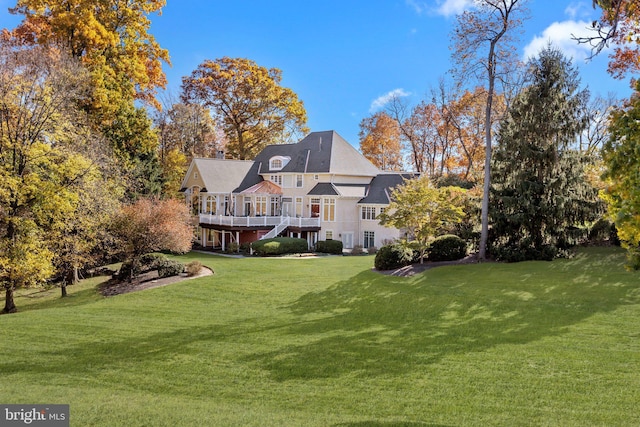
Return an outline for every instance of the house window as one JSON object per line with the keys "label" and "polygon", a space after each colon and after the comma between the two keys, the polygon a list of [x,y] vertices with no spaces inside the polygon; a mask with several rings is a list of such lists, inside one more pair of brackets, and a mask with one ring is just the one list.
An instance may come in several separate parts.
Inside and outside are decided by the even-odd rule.
{"label": "house window", "polygon": [[364,231],[363,246],[365,248],[371,248],[375,246],[375,232],[371,231]]}
{"label": "house window", "polygon": [[324,198],[323,203],[323,221],[335,221],[335,199],[333,198]]}
{"label": "house window", "polygon": [[380,210],[379,214],[383,214],[386,210],[386,207],[381,207]]}
{"label": "house window", "polygon": [[296,188],[302,188],[303,186],[303,176],[302,174],[298,174],[297,176],[296,174]]}
{"label": "house window", "polygon": [[314,180],[318,181],[319,179],[319,175],[317,174],[314,175]]}
{"label": "house window", "polygon": [[376,208],[374,207],[366,206],[362,206],[362,216],[361,216],[363,220],[374,220],[376,217]]}
{"label": "house window", "polygon": [[316,218],[320,216],[320,198],[311,198],[310,204],[311,216],[312,218]]}
{"label": "house window", "polygon": [[303,215],[303,198],[301,197],[296,197],[295,202],[295,216],[299,218],[301,218]]}
{"label": "house window", "polygon": [[270,200],[270,208],[271,214],[272,216],[276,216],[280,215],[280,198],[278,197],[271,197]]}
{"label": "house window", "polygon": [[216,214],[216,201],[217,201],[215,196],[207,196],[205,204],[205,213],[212,214]]}
{"label": "house window", "polygon": [[247,216],[251,216],[252,201],[251,197],[244,197],[244,215]]}
{"label": "house window", "polygon": [[271,158],[269,162],[269,169],[274,171],[278,170],[282,170],[288,163],[290,161],[290,157],[286,156],[276,156],[272,158]]}
{"label": "house window", "polygon": [[278,170],[282,169],[282,160],[280,159],[273,159],[271,160],[270,169],[274,170]]}
{"label": "house window", "polygon": [[267,197],[265,196],[256,196],[256,212],[255,212],[257,216],[266,216],[267,214]]}
{"label": "house window", "polygon": [[333,231],[331,230],[326,230],[325,233],[325,240],[333,240]]}
{"label": "house window", "polygon": [[270,181],[280,186],[282,186],[282,176],[280,175],[271,175],[270,177]]}

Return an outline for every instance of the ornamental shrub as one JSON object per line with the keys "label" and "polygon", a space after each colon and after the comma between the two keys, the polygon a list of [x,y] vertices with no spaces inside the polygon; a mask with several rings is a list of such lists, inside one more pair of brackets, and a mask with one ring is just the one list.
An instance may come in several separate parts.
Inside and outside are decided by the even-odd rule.
{"label": "ornamental shrub", "polygon": [[343,254],[343,246],[342,241],[338,240],[326,240],[324,241],[318,241],[315,248],[316,252],[334,254]]}
{"label": "ornamental shrub", "polygon": [[158,253],[151,253],[143,255],[140,259],[140,266],[141,272],[146,272],[158,269],[160,265],[164,264],[167,260],[166,256],[162,254]]}
{"label": "ornamental shrub", "polygon": [[164,278],[178,275],[184,272],[185,268],[183,264],[177,261],[171,260],[166,260],[163,264],[159,266],[158,270],[158,274],[159,278]]}
{"label": "ornamental shrub", "polygon": [[429,246],[427,253],[428,253],[427,258],[430,261],[448,261],[462,259],[467,255],[467,245],[465,241],[459,237],[454,235],[444,235],[433,240]]}
{"label": "ornamental shrub", "polygon": [[376,254],[374,262],[375,268],[379,270],[387,270],[399,268],[411,264],[413,257],[413,251],[404,245],[397,243],[393,244],[387,245],[380,248]]}
{"label": "ornamental shrub", "polygon": [[284,237],[277,237],[270,239],[263,239],[252,243],[252,247],[257,255],[261,256],[280,255],[284,254],[301,253],[308,251],[308,244],[305,239]]}
{"label": "ornamental shrub", "polygon": [[188,276],[190,277],[195,276],[200,273],[203,268],[204,268],[201,262],[196,260],[193,261],[187,264],[185,269]]}

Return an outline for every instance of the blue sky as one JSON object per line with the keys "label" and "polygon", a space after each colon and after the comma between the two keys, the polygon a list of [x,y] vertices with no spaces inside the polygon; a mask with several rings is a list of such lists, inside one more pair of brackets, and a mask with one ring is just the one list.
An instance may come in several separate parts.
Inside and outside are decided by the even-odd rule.
{"label": "blue sky", "polygon": [[[469,7],[471,0],[336,0],[311,1],[291,0],[168,0],[161,16],[152,16],[152,33],[163,47],[169,50],[173,66],[165,68],[168,79],[168,90],[175,94],[179,93],[182,77],[191,73],[202,61],[226,56],[250,58],[262,66],[280,68],[283,74],[283,85],[295,91],[304,103],[308,114],[308,125],[312,131],[335,130],[354,146],[358,146],[359,122],[382,107],[388,94],[395,92],[404,95],[411,104],[430,97],[429,92],[451,68],[449,36],[455,24],[455,13]],[[614,80],[606,72],[607,54],[585,63],[589,50],[570,39],[572,34],[580,34],[600,14],[591,7],[591,0],[573,1],[529,0],[530,18],[525,24],[519,47],[523,59],[533,55],[550,41],[563,50],[579,67],[583,84],[598,94],[616,93],[618,97],[629,97],[630,91],[628,83]],[[7,13],[7,8],[15,4],[15,0],[0,0],[0,27],[14,27],[19,19]]]}

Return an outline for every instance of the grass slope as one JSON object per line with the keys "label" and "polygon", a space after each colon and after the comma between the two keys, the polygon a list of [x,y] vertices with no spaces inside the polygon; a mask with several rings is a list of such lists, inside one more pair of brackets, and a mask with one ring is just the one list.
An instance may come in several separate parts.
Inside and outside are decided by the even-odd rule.
{"label": "grass slope", "polygon": [[183,261],[198,259],[215,270],[216,275],[137,293],[102,299],[95,291],[96,281],[69,288],[71,296],[61,301],[53,291],[24,294],[16,300],[20,313],[0,317],[0,403],[69,403],[72,426],[95,426],[383,426],[518,425],[609,426],[640,425],[640,342],[640,294],[637,275],[623,270],[624,255],[619,250],[591,248],[570,260],[440,267],[409,278],[386,276],[371,271],[373,257],[326,257],[315,259],[233,259],[196,254],[181,257]]}

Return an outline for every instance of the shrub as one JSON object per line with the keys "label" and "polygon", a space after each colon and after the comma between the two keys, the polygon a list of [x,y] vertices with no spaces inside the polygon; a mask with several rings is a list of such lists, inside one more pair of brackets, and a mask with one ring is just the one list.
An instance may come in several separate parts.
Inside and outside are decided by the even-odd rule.
{"label": "shrub", "polygon": [[303,239],[284,237],[275,237],[277,238],[258,240],[252,244],[253,248],[257,255],[261,256],[278,255],[286,254],[307,252],[308,248],[307,240]]}
{"label": "shrub", "polygon": [[235,253],[239,252],[240,248],[240,246],[239,244],[235,242],[230,242],[225,251],[225,253]]}
{"label": "shrub", "polygon": [[454,235],[443,235],[432,241],[428,249],[428,259],[431,261],[448,261],[462,259],[467,255],[467,245],[465,241],[459,237]]}
{"label": "shrub", "polygon": [[394,244],[383,246],[377,253],[375,257],[374,264],[375,268],[379,270],[388,270],[402,267],[410,264],[413,257],[413,251],[404,245],[397,243]]}
{"label": "shrub", "polygon": [[408,242],[404,241],[403,242],[402,244],[409,248],[412,252],[412,259],[411,263],[419,263],[421,260],[421,246],[420,242],[416,241],[412,241]]}
{"label": "shrub", "polygon": [[178,275],[184,272],[185,268],[183,264],[177,261],[171,260],[167,260],[159,266],[158,271],[158,275],[160,278],[164,278]]}
{"label": "shrub", "polygon": [[166,256],[162,254],[158,253],[151,253],[143,255],[140,259],[140,266],[141,272],[146,272],[158,269],[160,265],[164,264],[167,260]]}
{"label": "shrub", "polygon": [[367,253],[364,249],[362,245],[354,245],[351,252],[352,255],[362,255]]}
{"label": "shrub", "polygon": [[343,254],[343,246],[342,241],[338,240],[326,240],[324,241],[318,241],[315,248],[316,252],[334,254]]}
{"label": "shrub", "polygon": [[519,242],[507,244],[494,245],[489,249],[497,261],[514,262],[519,262],[529,260],[541,260],[550,261],[554,259],[559,253],[557,248],[551,245],[544,245],[539,248],[534,247],[533,243],[530,238],[525,238]]}
{"label": "shrub", "polygon": [[187,273],[187,275],[191,277],[194,276],[198,275],[204,267],[200,261],[195,260],[187,264],[185,269]]}
{"label": "shrub", "polygon": [[616,246],[621,245],[617,235],[617,230],[614,223],[610,221],[606,218],[601,218],[593,224],[589,233],[589,243],[597,245],[608,244],[614,245]]}
{"label": "shrub", "polygon": [[372,247],[367,248],[367,253],[369,254],[373,254],[377,253],[378,249],[378,248],[374,246],[370,246]]}

